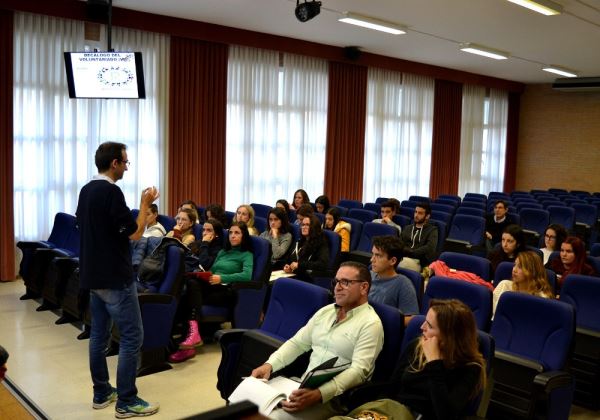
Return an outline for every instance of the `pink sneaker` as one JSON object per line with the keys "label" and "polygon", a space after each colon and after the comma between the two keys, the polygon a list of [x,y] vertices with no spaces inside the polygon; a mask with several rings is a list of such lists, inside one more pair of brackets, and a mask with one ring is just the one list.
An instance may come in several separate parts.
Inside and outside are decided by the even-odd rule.
{"label": "pink sneaker", "polygon": [[203,345],[203,341],[200,335],[199,330],[198,324],[196,320],[191,320],[193,321],[189,321],[189,331],[187,336],[185,340],[179,345],[179,349],[192,349],[199,346]]}
{"label": "pink sneaker", "polygon": [[168,361],[174,363],[180,363],[192,358],[196,356],[196,352],[194,348],[191,349],[179,350],[169,356]]}

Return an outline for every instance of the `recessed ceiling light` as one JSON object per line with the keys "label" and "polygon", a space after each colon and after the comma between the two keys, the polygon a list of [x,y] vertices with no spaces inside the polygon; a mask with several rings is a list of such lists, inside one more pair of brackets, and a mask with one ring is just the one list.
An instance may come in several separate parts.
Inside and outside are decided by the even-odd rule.
{"label": "recessed ceiling light", "polygon": [[508,53],[498,50],[472,43],[463,43],[459,45],[460,50],[471,53],[498,60],[508,59],[509,55]]}
{"label": "recessed ceiling light", "polygon": [[563,8],[561,5],[554,2],[550,0],[507,0],[516,4],[547,16],[560,14]]}
{"label": "recessed ceiling light", "polygon": [[391,22],[387,22],[382,20],[349,12],[345,12],[342,18],[339,18],[338,21],[363,27],[396,35],[405,34],[406,32],[406,28],[400,25]]}
{"label": "recessed ceiling light", "polygon": [[542,70],[559,75],[566,77],[571,77],[571,78],[579,76],[576,73],[571,70],[566,69],[562,67],[552,65],[550,66],[543,67]]}

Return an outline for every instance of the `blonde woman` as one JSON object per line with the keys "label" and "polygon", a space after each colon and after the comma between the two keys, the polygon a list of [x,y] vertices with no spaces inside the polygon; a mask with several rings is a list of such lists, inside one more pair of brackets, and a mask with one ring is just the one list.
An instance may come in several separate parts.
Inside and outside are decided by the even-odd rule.
{"label": "blonde woman", "polygon": [[245,223],[248,228],[248,231],[251,236],[257,236],[261,233],[256,229],[255,225],[255,214],[254,210],[250,205],[246,204],[242,204],[237,208],[236,213],[233,219],[233,222],[241,222]]}
{"label": "blonde woman", "polygon": [[495,288],[493,294],[493,312],[494,314],[501,294],[507,291],[512,291],[525,293],[546,298],[553,298],[553,293],[547,277],[547,273],[542,263],[541,259],[537,253],[533,251],[523,251],[518,254],[512,272],[512,280],[502,280]]}

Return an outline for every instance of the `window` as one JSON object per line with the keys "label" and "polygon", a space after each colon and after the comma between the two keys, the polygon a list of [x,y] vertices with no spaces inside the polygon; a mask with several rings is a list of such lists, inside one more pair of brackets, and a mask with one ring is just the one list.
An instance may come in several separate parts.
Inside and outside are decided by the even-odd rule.
{"label": "window", "polygon": [[274,205],[278,198],[290,199],[295,189],[304,188],[311,194],[320,194],[323,188],[326,137],[328,80],[327,63],[323,60],[244,47],[231,46],[228,67],[227,142],[226,149],[227,153],[226,172],[227,179],[226,208],[235,209],[239,204],[253,202]]}
{"label": "window", "polygon": [[403,199],[411,195],[429,195],[429,186],[433,121],[434,79],[391,71],[370,68],[368,77],[367,114],[363,187],[363,201],[373,201],[379,196]]}
{"label": "window", "polygon": [[94,153],[100,143],[111,140],[125,143],[128,147],[128,158],[133,162],[131,168],[119,183],[130,207],[138,207],[140,191],[145,187],[155,185],[162,189],[164,174],[162,157],[166,138],[166,91],[168,80],[168,38],[162,35],[118,28],[113,28],[114,49],[118,51],[141,51],[143,55],[147,100],[107,100],[69,99],[63,59],[63,51],[84,51],[84,23],[16,12],[14,44],[14,189],[15,235],[18,240],[33,240],[47,237],[51,229],[54,214],[60,211],[74,214],[80,189],[97,171],[94,162]]}

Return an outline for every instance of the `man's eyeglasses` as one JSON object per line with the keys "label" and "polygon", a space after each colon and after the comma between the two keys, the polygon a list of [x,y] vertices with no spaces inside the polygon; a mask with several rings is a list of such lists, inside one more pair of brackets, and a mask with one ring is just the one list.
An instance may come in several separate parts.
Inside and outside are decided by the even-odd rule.
{"label": "man's eyeglasses", "polygon": [[348,288],[352,283],[359,282],[364,282],[364,280],[354,280],[338,279],[334,279],[336,278],[332,279],[332,288],[334,288],[339,284],[344,288]]}
{"label": "man's eyeglasses", "polygon": [[130,167],[131,163],[131,161],[127,160],[120,160],[120,162],[124,163],[127,167],[128,168]]}

